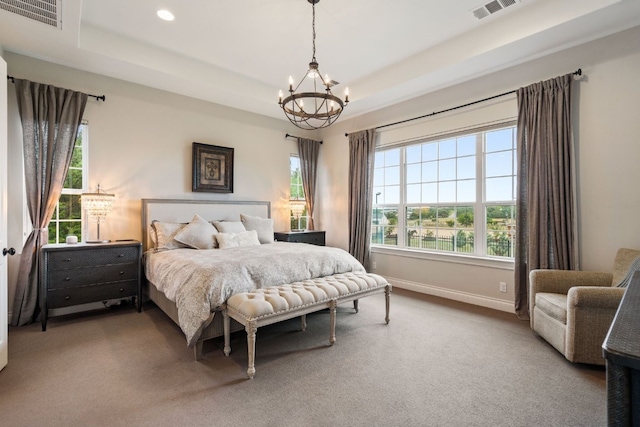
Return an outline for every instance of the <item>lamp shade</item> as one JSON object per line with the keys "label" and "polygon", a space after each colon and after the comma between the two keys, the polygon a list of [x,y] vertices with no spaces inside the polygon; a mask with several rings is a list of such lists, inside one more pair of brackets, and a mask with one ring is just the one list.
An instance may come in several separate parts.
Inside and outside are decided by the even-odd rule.
{"label": "lamp shade", "polygon": [[98,192],[94,193],[83,193],[81,196],[82,206],[90,216],[97,218],[99,221],[104,220],[112,208],[115,195],[102,192]]}
{"label": "lamp shade", "polygon": [[300,217],[304,211],[306,206],[306,202],[303,200],[294,200],[290,201],[290,207],[292,214],[292,216],[296,218],[300,218]]}
{"label": "lamp shade", "polygon": [[100,222],[106,219],[107,214],[111,211],[115,197],[115,195],[106,193],[101,191],[99,185],[96,193],[81,193],[81,200],[82,206],[88,215],[97,219],[97,240],[86,240],[87,243],[98,243],[105,242],[108,240],[101,240],[100,235]]}

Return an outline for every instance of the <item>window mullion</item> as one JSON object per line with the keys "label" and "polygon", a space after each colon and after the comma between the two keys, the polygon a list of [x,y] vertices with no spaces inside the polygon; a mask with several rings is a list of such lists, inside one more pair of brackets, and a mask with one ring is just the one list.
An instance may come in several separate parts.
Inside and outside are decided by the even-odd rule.
{"label": "window mullion", "polygon": [[484,185],[486,172],[485,171],[484,140],[484,133],[478,133],[476,137],[476,202],[474,206],[474,216],[476,220],[474,222],[474,253],[479,256],[486,256],[486,230],[485,199]]}
{"label": "window mullion", "polygon": [[406,183],[407,182],[406,175],[406,147],[403,147],[400,151],[400,202],[398,208],[398,247],[406,248],[406,235],[407,231],[406,224],[407,207],[406,198],[407,194]]}

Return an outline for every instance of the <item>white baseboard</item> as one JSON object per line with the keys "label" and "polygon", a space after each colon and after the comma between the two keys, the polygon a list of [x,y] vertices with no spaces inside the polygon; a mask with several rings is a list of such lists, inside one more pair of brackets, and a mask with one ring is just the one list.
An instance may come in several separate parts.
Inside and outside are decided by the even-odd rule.
{"label": "white baseboard", "polygon": [[389,283],[394,287],[410,290],[416,292],[440,297],[462,302],[484,307],[515,314],[514,303],[485,296],[443,288],[422,283],[413,282],[385,276]]}

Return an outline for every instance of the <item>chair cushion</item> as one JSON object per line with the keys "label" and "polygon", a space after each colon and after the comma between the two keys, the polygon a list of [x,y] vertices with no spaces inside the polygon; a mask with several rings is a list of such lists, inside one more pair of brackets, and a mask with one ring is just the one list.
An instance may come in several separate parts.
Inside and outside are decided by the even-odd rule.
{"label": "chair cushion", "polygon": [[541,293],[536,293],[535,300],[535,306],[545,313],[549,316],[565,324],[566,324],[567,314],[567,295],[561,294],[539,292]]}

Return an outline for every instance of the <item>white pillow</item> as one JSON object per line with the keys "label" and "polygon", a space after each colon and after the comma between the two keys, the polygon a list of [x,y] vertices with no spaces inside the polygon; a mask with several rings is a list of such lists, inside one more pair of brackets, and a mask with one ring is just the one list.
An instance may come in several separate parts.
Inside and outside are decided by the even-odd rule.
{"label": "white pillow", "polygon": [[254,230],[237,233],[220,233],[216,235],[216,236],[220,249],[225,249],[237,247],[255,246],[259,246],[260,244],[256,230]]}
{"label": "white pillow", "polygon": [[220,233],[239,233],[247,231],[241,221],[213,221],[213,224]]}
{"label": "white pillow", "polygon": [[155,233],[155,240],[156,244],[155,247],[156,251],[183,248],[187,246],[175,240],[175,236],[180,230],[186,226],[186,224],[180,223],[169,223],[152,220],[151,226]]}
{"label": "white pillow", "polygon": [[272,243],[274,239],[273,219],[266,219],[240,214],[241,221],[247,231],[253,230],[257,231],[259,241],[263,244]]}
{"label": "white pillow", "polygon": [[213,225],[196,214],[190,223],[183,228],[175,235],[174,239],[177,241],[195,249],[211,249],[216,248],[217,244],[215,235],[219,233]]}

